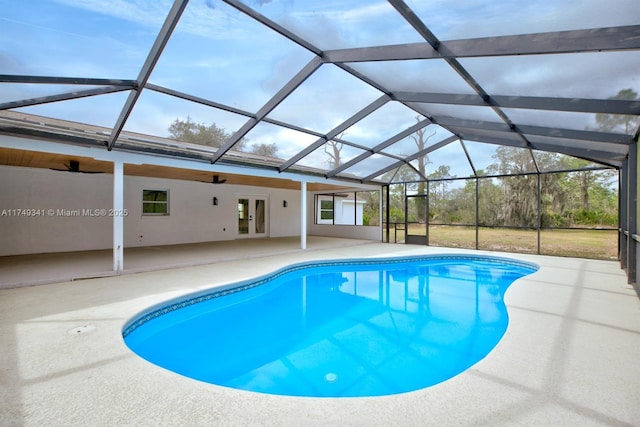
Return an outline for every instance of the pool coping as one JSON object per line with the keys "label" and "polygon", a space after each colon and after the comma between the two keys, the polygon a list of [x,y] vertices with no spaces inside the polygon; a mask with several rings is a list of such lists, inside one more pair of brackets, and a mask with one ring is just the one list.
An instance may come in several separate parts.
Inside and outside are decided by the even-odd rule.
{"label": "pool coping", "polygon": [[425,260],[433,261],[442,260],[483,260],[533,269],[532,274],[539,270],[540,266],[536,263],[498,256],[471,254],[429,254],[408,256],[361,258],[334,259],[326,260],[311,260],[286,266],[269,273],[252,278],[183,295],[153,305],[136,314],[123,325],[122,334],[124,340],[138,328],[150,321],[173,311],[213,299],[259,287],[286,274],[312,267],[324,267],[358,265],[395,264]]}

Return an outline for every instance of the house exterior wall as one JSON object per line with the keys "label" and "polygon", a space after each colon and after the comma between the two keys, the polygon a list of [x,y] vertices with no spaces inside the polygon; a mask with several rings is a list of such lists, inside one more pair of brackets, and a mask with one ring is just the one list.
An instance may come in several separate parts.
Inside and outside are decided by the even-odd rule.
{"label": "house exterior wall", "polygon": [[[31,168],[0,166],[0,256],[25,254],[110,249],[113,241],[113,222],[108,213],[113,201],[113,176],[108,174],[79,174]],[[187,181],[129,176],[124,176],[124,207],[127,211],[124,220],[124,247],[149,246],[237,239],[236,196],[243,195],[264,196],[268,201],[268,237],[298,236],[300,232],[300,191],[224,184],[217,185]],[[142,189],[169,190],[169,216],[142,216]],[[218,206],[212,204],[213,197],[218,197]],[[283,200],[287,200],[287,207],[283,207]]]}
{"label": "house exterior wall", "polygon": [[381,241],[382,237],[382,229],[378,226],[329,225],[325,224],[316,224],[310,223],[308,230],[309,235],[343,238],[347,238],[369,240]]}
{"label": "house exterior wall", "polygon": [[[110,248],[112,241],[112,220],[108,217],[97,217],[81,216],[77,209],[109,209],[113,193],[111,176],[66,173],[47,170],[1,166],[0,172],[0,255],[10,255],[64,251],[78,251]],[[26,214],[21,210],[27,210],[30,214]]]}
{"label": "house exterior wall", "polygon": [[[355,219],[355,225],[362,225],[363,223],[364,201],[360,201],[354,202],[354,200],[341,198],[339,197],[334,198],[330,196],[322,196],[318,197],[318,204],[322,201],[331,201],[334,203],[332,219],[321,219],[319,206],[316,212],[317,217],[313,222],[318,224],[331,225],[354,225],[354,217]],[[354,213],[354,208],[358,211]]]}
{"label": "house exterior wall", "polygon": [[[309,235],[370,240],[382,240],[382,228],[378,226],[346,225],[347,224],[318,224],[315,216],[318,215],[314,205],[314,197],[308,197],[307,204],[307,227]],[[362,224],[362,217],[363,203],[358,203],[359,221],[357,223]],[[353,201],[351,201],[350,216],[350,223],[353,224]],[[336,201],[336,207],[340,206],[338,211],[343,212],[342,204],[338,205]]]}
{"label": "house exterior wall", "polygon": [[[360,201],[356,203],[352,200],[341,200],[336,202],[336,217],[335,224],[338,225],[338,224],[353,225],[355,217],[356,225],[363,225],[363,220],[364,202]],[[354,209],[358,210],[354,214]]]}

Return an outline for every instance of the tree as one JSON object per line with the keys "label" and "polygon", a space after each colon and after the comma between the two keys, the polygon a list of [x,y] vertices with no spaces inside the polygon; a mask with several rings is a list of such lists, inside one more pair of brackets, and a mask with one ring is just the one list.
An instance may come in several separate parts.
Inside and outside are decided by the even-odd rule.
{"label": "tree", "polygon": [[[208,126],[203,123],[195,123],[188,115],[186,120],[175,119],[168,128],[169,136],[174,139],[181,141],[219,148],[227,141],[230,135],[223,129],[218,127],[214,124]],[[242,146],[242,140],[233,148],[241,150]]]}
{"label": "tree", "polygon": [[252,144],[252,152],[259,155],[264,156],[276,157],[277,153],[277,146],[275,143],[267,144]]}
{"label": "tree", "polygon": [[380,212],[379,208],[380,206],[380,202],[381,192],[377,190],[373,191],[360,191],[356,193],[356,199],[365,201],[363,208],[363,225],[379,225]]}
{"label": "tree", "polygon": [[333,140],[326,142],[324,149],[325,153],[329,155],[329,161],[328,159],[330,169],[334,169],[341,165],[341,151],[343,147],[343,144]]}
{"label": "tree", "polygon": [[[479,225],[484,226],[489,226],[498,225],[499,221],[498,214],[499,210],[494,207],[499,206],[503,203],[503,192],[494,178],[482,178],[478,180],[478,220]],[[467,190],[475,195],[475,185],[468,184]]]}
{"label": "tree", "polygon": [[562,176],[558,174],[537,174],[537,167],[542,171],[558,169],[560,160],[557,154],[551,153],[536,152],[535,160],[530,150],[513,147],[502,146],[497,149],[494,156],[495,162],[487,168],[492,173],[503,175],[514,175],[497,179],[496,182],[502,191],[498,198],[493,198],[493,203],[497,212],[496,218],[497,224],[535,227],[538,223],[538,178],[541,186],[540,197],[541,209],[540,213],[542,223],[549,222],[544,212],[553,211],[555,206],[563,206],[566,199],[566,186],[561,183]]}
{"label": "tree", "polygon": [[390,212],[390,216],[388,219],[389,222],[398,223],[402,223],[405,221],[404,204],[404,194],[405,184],[390,184],[389,190],[390,194],[389,208]]}
{"label": "tree", "polygon": [[[412,135],[411,136],[416,146],[418,152],[423,151],[426,147],[427,143],[431,137],[435,135],[436,131],[435,131],[429,135],[426,134],[426,128],[421,128]],[[426,166],[431,163],[427,155],[425,155],[417,158],[418,162],[418,171],[421,176],[426,176]],[[418,188],[419,194],[424,194],[424,182],[421,182]],[[419,123],[420,117],[415,118]]]}
{"label": "tree", "polygon": [[435,171],[428,175],[430,182],[429,190],[430,202],[430,208],[444,210],[444,206],[443,205],[446,197],[446,193],[448,182],[444,179],[449,178],[453,178],[450,173],[450,166],[444,165],[440,165]]}
{"label": "tree", "polygon": [[[338,167],[342,164],[341,157],[341,152],[343,148],[343,144],[337,141],[333,140],[328,140],[324,146],[324,151],[329,157],[328,163],[330,169],[334,169]],[[344,136],[345,132],[342,132],[336,139],[340,139]]]}
{"label": "tree", "polygon": [[[590,203],[589,199],[590,191],[594,186],[600,186],[607,185],[610,180],[615,177],[615,172],[612,170],[601,171],[595,170],[584,169],[576,171],[572,174],[572,178],[576,183],[579,190],[582,207],[587,212],[590,208]],[[568,157],[562,161],[568,168],[575,169],[585,168],[591,164],[591,162],[581,159]]]}
{"label": "tree", "polygon": [[[425,190],[426,184],[423,177],[426,177],[426,166],[431,163],[427,155],[424,155],[417,158],[418,164],[418,171],[420,175],[420,180],[418,184],[417,193],[420,194],[426,194]],[[411,137],[416,145],[417,152],[423,151],[426,147],[428,140],[435,135],[436,131],[435,131],[429,135],[426,134],[426,128],[421,128],[412,135]],[[426,217],[426,212],[427,206],[424,199],[419,199],[417,206],[417,217],[421,219]],[[420,116],[416,116],[416,121],[420,122]]]}
{"label": "tree", "polygon": [[[415,206],[415,212],[408,213],[404,212],[404,192],[418,194],[422,195],[426,194],[426,184],[425,177],[427,177],[426,171],[427,165],[431,163],[426,155],[417,158],[417,168],[406,164],[395,170],[385,173],[382,178],[388,182],[403,182],[407,184],[391,186],[390,197],[391,222],[402,221],[404,216],[416,219],[420,221],[426,219],[427,205],[426,200],[421,198],[417,199]],[[410,137],[414,142],[418,152],[425,149],[430,138],[434,136],[436,132],[429,134],[426,133],[426,128],[421,128]],[[420,115],[415,119],[420,122]]]}
{"label": "tree", "polygon": [[[640,120],[637,116],[627,115],[618,115],[598,113],[596,116],[596,121],[599,130],[613,132],[621,132],[625,134],[631,134],[635,132],[638,127]],[[629,88],[621,90],[615,96],[607,98],[613,100],[635,100],[640,99],[637,92]]]}
{"label": "tree", "polygon": [[[497,182],[502,191],[500,199],[491,201],[495,206],[499,225],[535,225],[537,217],[537,178],[533,175],[499,177]],[[530,150],[506,146],[499,146],[493,156],[496,161],[488,167],[488,171],[500,175],[507,175],[522,174],[536,171],[533,157]]]}
{"label": "tree", "polygon": [[[207,125],[203,123],[195,123],[188,115],[186,120],[176,119],[172,122],[168,129],[170,138],[185,142],[214,147],[219,148],[229,139],[230,135],[223,129],[214,124]],[[261,144],[253,144],[249,152],[264,156],[277,157],[277,146],[275,143],[267,144],[263,143]],[[240,151],[246,151],[246,145],[247,141],[244,137],[233,146],[233,150]]]}

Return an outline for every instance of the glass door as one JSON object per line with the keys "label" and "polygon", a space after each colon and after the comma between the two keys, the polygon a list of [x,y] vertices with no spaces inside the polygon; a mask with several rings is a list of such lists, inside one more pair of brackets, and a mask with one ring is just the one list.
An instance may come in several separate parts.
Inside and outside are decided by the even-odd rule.
{"label": "glass door", "polygon": [[266,228],[265,218],[266,210],[266,199],[255,198],[254,201],[254,221],[253,219],[254,236],[264,236]]}
{"label": "glass door", "polygon": [[247,236],[249,233],[249,217],[250,219],[249,210],[249,199],[239,198],[237,204],[238,233],[241,236]]}
{"label": "glass door", "polygon": [[253,196],[243,196],[237,198],[237,231],[239,237],[265,237],[267,234],[267,213],[266,204],[267,200],[265,197]]}

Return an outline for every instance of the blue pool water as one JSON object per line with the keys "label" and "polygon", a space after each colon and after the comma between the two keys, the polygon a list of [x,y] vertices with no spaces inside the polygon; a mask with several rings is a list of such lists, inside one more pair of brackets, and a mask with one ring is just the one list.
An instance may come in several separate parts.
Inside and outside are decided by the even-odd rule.
{"label": "blue pool water", "polygon": [[379,396],[418,390],[442,382],[464,371],[486,356],[497,344],[507,328],[508,316],[503,300],[504,293],[513,281],[537,270],[536,265],[494,257],[441,255],[415,258],[335,261],[292,266],[255,280],[236,284],[231,288],[198,293],[151,308],[130,321],[122,331],[126,344],[141,357],[159,366],[195,379],[228,387],[281,395],[332,397]]}

